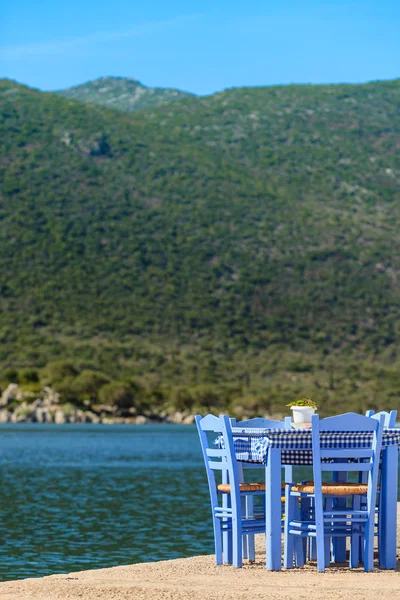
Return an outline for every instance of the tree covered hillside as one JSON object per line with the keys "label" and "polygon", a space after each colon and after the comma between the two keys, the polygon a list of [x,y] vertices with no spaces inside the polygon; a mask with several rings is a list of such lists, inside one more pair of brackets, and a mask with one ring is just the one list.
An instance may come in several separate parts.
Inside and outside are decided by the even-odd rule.
{"label": "tree covered hillside", "polygon": [[397,341],[400,324],[399,186],[400,182],[400,80],[362,85],[302,86],[233,89],[205,98],[196,98],[128,114],[39,92],[3,79],[0,85],[1,152],[0,240],[1,270],[0,359],[4,369],[41,368],[56,360],[71,360],[78,369],[101,370],[113,379],[139,378],[141,385],[157,398],[180,407],[189,405],[276,411],[294,396],[310,394],[326,406],[367,407],[399,404],[400,382]]}

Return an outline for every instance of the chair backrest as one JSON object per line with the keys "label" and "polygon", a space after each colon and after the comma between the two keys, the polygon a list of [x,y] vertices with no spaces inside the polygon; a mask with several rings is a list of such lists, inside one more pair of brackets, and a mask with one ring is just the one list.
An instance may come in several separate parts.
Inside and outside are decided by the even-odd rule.
{"label": "chair backrest", "polygon": [[[284,421],[279,421],[262,418],[254,418],[238,422],[233,417],[231,420],[231,426],[241,428],[274,429],[291,429],[291,417],[287,416]],[[238,464],[240,481],[244,481],[243,468],[248,469],[258,469],[262,466],[260,464],[244,463]],[[292,466],[285,466],[284,470],[285,472],[285,482],[289,483],[293,481],[293,470]]]}
{"label": "chair backrest", "polygon": [[[206,470],[212,506],[214,508],[218,506],[217,484],[214,471],[220,471],[222,475],[222,482],[231,484],[231,498],[232,506],[238,506],[240,496],[238,467],[235,454],[230,420],[228,416],[222,414],[219,418],[209,414],[203,418],[199,414],[194,418],[197,426]],[[214,435],[222,434],[223,438],[223,447],[219,447],[214,443],[215,439]]]}
{"label": "chair backrest", "polygon": [[385,419],[384,422],[384,427],[387,428],[394,428],[396,424],[397,416],[397,410],[392,410],[389,412],[385,411],[381,411],[377,413],[376,414],[374,410],[369,410],[366,412],[366,416],[372,418],[377,419],[379,420],[381,415],[383,415]]}
{"label": "chair backrest", "polygon": [[291,428],[291,417],[286,417],[284,421],[280,421],[272,420],[264,418],[254,418],[237,422],[236,419],[231,419],[231,423],[232,427],[239,427],[271,429],[276,429]]}
{"label": "chair backrest", "polygon": [[[314,481],[316,501],[318,497],[322,497],[322,471],[368,472],[368,482],[367,503],[369,512],[375,507],[380,455],[385,416],[381,414],[380,419],[376,419],[353,413],[349,413],[319,420],[319,415],[312,415],[312,444]],[[368,434],[363,441],[363,448],[358,447],[357,440],[351,445],[346,437],[341,439],[338,433],[351,431]],[[321,436],[322,432],[335,434],[335,448],[321,448]],[[322,462],[325,458],[330,462]]]}

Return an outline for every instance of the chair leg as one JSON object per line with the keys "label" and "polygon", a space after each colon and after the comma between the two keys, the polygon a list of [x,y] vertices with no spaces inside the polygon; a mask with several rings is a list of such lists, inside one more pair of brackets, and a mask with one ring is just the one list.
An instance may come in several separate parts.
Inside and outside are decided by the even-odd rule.
{"label": "chair leg", "polygon": [[325,545],[324,526],[322,510],[317,508],[317,502],[315,507],[316,513],[316,539],[317,561],[317,568],[318,572],[325,572]]}
{"label": "chair leg", "polygon": [[220,566],[223,562],[222,549],[222,539],[221,524],[219,518],[213,517],[214,536],[215,550],[216,564]]}
{"label": "chair leg", "polygon": [[[226,531],[222,533],[223,556],[223,564],[232,564],[232,531]],[[225,509],[230,507],[230,494],[223,494],[222,501],[222,505]],[[228,519],[224,519],[224,521],[228,521]]]}
{"label": "chair leg", "polygon": [[316,542],[317,550],[317,568],[318,572],[324,572],[325,570],[325,559],[324,544],[325,542],[323,538],[323,535],[321,535],[321,532],[317,532]]}
{"label": "chair leg", "polygon": [[[338,539],[333,539],[329,537],[325,537],[324,545],[325,563],[325,567],[329,567],[331,560],[331,546],[337,550],[337,545]],[[325,501],[325,509],[328,513],[333,510],[334,502],[334,498],[328,496]],[[332,521],[331,525],[334,526],[334,524]],[[334,559],[336,562],[336,555]],[[325,525],[324,528],[325,530]]]}
{"label": "chair leg", "polygon": [[231,530],[228,534],[227,538],[228,542],[227,547],[226,560],[225,564],[229,564],[231,565],[233,561],[233,539],[232,532]]}
{"label": "chair leg", "polygon": [[352,534],[351,536],[350,547],[350,568],[357,568],[359,564],[360,554],[360,549],[361,543],[360,545],[361,538],[360,534]]}
{"label": "chair leg", "polygon": [[[294,537],[293,544],[295,563],[296,567],[300,567],[304,566],[305,562],[305,552],[304,537],[296,535]],[[298,498],[294,497],[295,502],[294,505],[294,517],[297,521],[302,519],[302,502],[299,505]]]}
{"label": "chair leg", "polygon": [[[302,498],[302,506],[303,516],[308,515],[306,520],[311,520],[312,516],[313,504],[312,506],[313,498]],[[316,539],[310,536],[308,539],[307,556],[308,560],[313,561],[311,560],[316,560],[317,556],[316,551]]]}
{"label": "chair leg", "polygon": [[364,563],[364,571],[368,572],[373,571],[374,567],[374,562],[373,564],[374,556],[374,514],[372,514],[369,519],[365,527],[365,540]]}
{"label": "chair leg", "polygon": [[[332,539],[332,546],[333,562],[346,562],[346,539],[341,537],[337,537]],[[330,510],[335,505],[335,509],[344,510],[346,509],[346,499],[339,497],[334,500],[334,504],[332,498],[329,498],[330,502]],[[341,475],[343,476],[338,478],[338,481],[347,481],[347,474]]]}
{"label": "chair leg", "polygon": [[305,563],[304,542],[304,538],[301,536],[296,536],[298,535],[294,536],[294,544],[295,566],[298,567],[303,567]]}
{"label": "chair leg", "polygon": [[383,510],[382,495],[383,494],[379,493],[378,497],[377,521],[378,537],[378,550],[379,564],[381,565],[382,561],[382,557],[384,553],[383,546],[384,548],[384,540],[381,515]]}
{"label": "chair leg", "polygon": [[242,568],[242,538],[241,527],[236,519],[233,519],[232,524],[232,563],[235,568]]}
{"label": "chair leg", "polygon": [[248,558],[249,562],[255,562],[255,538],[254,534],[250,534],[249,536],[248,534],[248,546],[247,550]]}
{"label": "chair leg", "polygon": [[[360,554],[361,536],[359,532],[359,527],[357,524],[353,524],[352,533],[350,543],[350,568],[357,568],[359,563]],[[361,502],[360,496],[353,496],[353,510],[360,510]]]}
{"label": "chair leg", "polygon": [[380,519],[382,531],[382,557],[380,563],[384,569],[396,569],[396,545],[397,501],[398,467],[397,469],[398,459],[398,448],[395,446],[390,446],[383,451],[381,478],[381,488],[380,493],[382,500]]}
{"label": "chair leg", "polygon": [[[222,535],[223,553],[223,564],[232,564],[232,535],[231,531],[224,531]],[[223,493],[222,498],[222,504],[223,508],[231,508],[231,495]],[[226,484],[229,483],[229,477],[227,471],[222,471],[222,483]],[[226,518],[222,520],[227,523],[230,519]]]}
{"label": "chair leg", "polygon": [[326,568],[330,566],[330,552],[331,538],[327,537],[325,537],[324,544],[324,564]]}
{"label": "chair leg", "polygon": [[[298,518],[302,521],[305,519],[304,515],[307,514],[306,511],[308,509],[309,505],[309,499],[305,498],[301,498],[298,514]],[[303,560],[303,564],[305,563],[307,556],[307,541],[308,537],[303,536],[301,538],[303,546],[303,554],[302,552]]]}
{"label": "chair leg", "polygon": [[232,512],[232,563],[234,567],[238,568],[242,567],[242,518],[244,514],[242,508],[242,497],[237,497],[234,492],[230,497]]}
{"label": "chair leg", "polygon": [[317,555],[316,554],[316,541],[314,537],[309,537],[308,542],[308,560],[313,561],[311,560],[316,560]]}
{"label": "chair leg", "polygon": [[[255,562],[255,538],[254,534],[249,534],[245,537],[247,538],[247,542],[246,555],[249,561]],[[254,516],[254,497],[249,495],[246,498],[246,516]]]}
{"label": "chair leg", "polygon": [[[248,557],[248,536],[249,535],[245,534],[242,537],[242,555],[243,559],[247,559]],[[242,496],[240,500],[241,504],[241,508],[242,514],[248,516],[247,509],[247,498],[246,496]]]}
{"label": "chair leg", "polygon": [[298,499],[290,495],[290,486],[287,485],[285,492],[285,508],[284,531],[284,568],[288,569],[293,568],[294,552],[294,544],[293,535],[289,534],[289,525],[290,521],[294,518],[295,504]]}

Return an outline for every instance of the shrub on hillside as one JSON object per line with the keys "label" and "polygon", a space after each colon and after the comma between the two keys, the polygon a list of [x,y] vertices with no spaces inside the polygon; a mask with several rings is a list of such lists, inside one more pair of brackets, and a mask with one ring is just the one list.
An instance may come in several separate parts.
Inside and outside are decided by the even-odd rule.
{"label": "shrub on hillside", "polygon": [[127,409],[133,407],[135,404],[135,392],[127,382],[122,382],[114,381],[104,385],[100,390],[98,396],[101,403],[116,406],[121,409]]}
{"label": "shrub on hillside", "polygon": [[188,387],[179,387],[173,390],[170,395],[170,402],[175,410],[184,411],[198,411],[202,413],[206,412],[210,412],[217,407],[221,410],[225,408],[227,404],[226,390],[222,390],[210,385],[198,385],[200,386]]}
{"label": "shrub on hillside", "polygon": [[59,381],[53,385],[54,390],[60,394],[60,399],[61,403],[66,403],[70,402],[75,404],[80,403],[79,401],[80,399],[75,386],[75,377],[67,377],[65,380]]}
{"label": "shrub on hillside", "polygon": [[39,376],[37,370],[32,368],[27,368],[22,371],[19,376],[19,382],[22,384],[38,383],[39,381]]}
{"label": "shrub on hillside", "polygon": [[17,370],[15,369],[8,369],[4,374],[3,379],[4,379],[6,383],[19,383],[19,375]]}
{"label": "shrub on hillside", "polygon": [[56,361],[58,362],[48,363],[43,371],[42,378],[44,383],[50,385],[68,379],[74,378],[78,376],[79,372],[77,368],[69,361]]}
{"label": "shrub on hillside", "polygon": [[190,409],[193,405],[193,397],[190,389],[186,387],[181,386],[176,388],[170,393],[169,398],[170,403],[175,410],[180,411],[184,411]]}
{"label": "shrub on hillside", "polygon": [[85,370],[77,376],[73,383],[73,386],[78,397],[83,398],[87,398],[91,400],[96,400],[102,387],[109,383],[110,379],[104,374],[97,371]]}

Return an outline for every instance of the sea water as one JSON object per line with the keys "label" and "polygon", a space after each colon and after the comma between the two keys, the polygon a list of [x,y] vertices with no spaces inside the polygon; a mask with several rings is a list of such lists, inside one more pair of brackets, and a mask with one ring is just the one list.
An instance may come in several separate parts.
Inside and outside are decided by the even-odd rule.
{"label": "sea water", "polygon": [[207,482],[197,432],[195,426],[161,425],[126,426],[122,425],[6,425],[0,426],[0,581],[67,572],[204,554],[213,552],[213,539]]}

